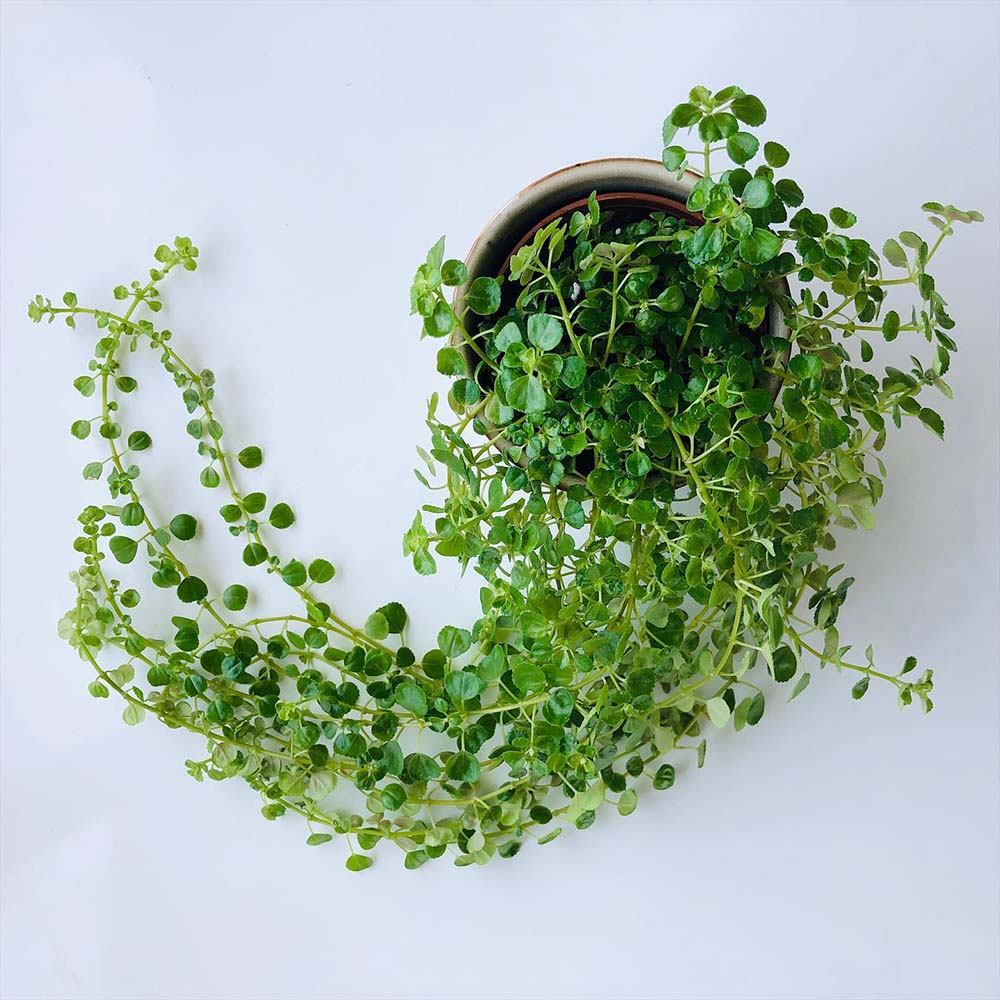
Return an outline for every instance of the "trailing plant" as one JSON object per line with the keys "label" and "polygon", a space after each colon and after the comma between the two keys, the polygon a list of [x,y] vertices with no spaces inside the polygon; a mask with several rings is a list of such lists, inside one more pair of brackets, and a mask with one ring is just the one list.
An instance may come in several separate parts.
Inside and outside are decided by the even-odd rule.
{"label": "trailing plant", "polygon": [[[292,507],[240,486],[240,477],[264,461],[257,446],[231,449],[216,412],[215,376],[183,359],[158,319],[161,283],[172,270],[196,270],[198,251],[187,238],[159,247],[148,279],[114,288],[115,309],[85,307],[68,291],[59,306],[39,295],[28,305],[31,320],[93,320],[100,334],[93,357],[74,385],[93,410],[71,426],[74,437],[102,441],[105,455],[85,464],[84,479],[104,481],[110,498],[87,506],[79,517],[75,602],[58,628],[94,671],[90,694],[123,697],[129,725],[149,716],[207,739],[206,756],[186,762],[196,780],[241,777],[261,795],[263,816],[303,815],[314,846],[344,835],[349,870],[367,869],[380,839],[403,848],[408,869],[450,852],[459,866],[515,855],[526,838],[550,842],[566,824],[587,828],[604,800],[629,814],[643,779],[668,789],[680,754],[705,759],[705,725],[742,727],[760,722],[770,679],[804,690],[809,660],[850,672],[859,699],[874,676],[930,709],[931,671],[915,677],[912,656],[895,673],[876,670],[870,648],[858,662],[835,627],[851,580],[828,561],[833,527],[871,526],[885,471],[878,458],[888,423],[914,417],[940,436],[942,419],[916,399],[929,386],[945,392],[953,324],[926,268],[955,224],[981,218],[932,202],[924,206],[939,233],[932,245],[911,231],[885,243],[882,254],[846,234],[855,218],[839,207],[824,215],[805,210],[795,181],[774,176],[789,158],[781,145],[764,143],[764,163],[750,171],[764,106],[735,87],[713,95],[698,87],[665,124],[664,167],[680,171],[695,153],[704,171],[687,204],[704,222],[656,214],[623,222],[592,198],[587,210],[546,226],[512,258],[508,274],[474,279],[437,244],[417,273],[411,299],[426,334],[449,339],[438,355],[439,371],[457,377],[447,397],[456,419],[439,418],[436,396],[429,407],[431,475],[442,467],[441,499],[418,514],[403,543],[420,574],[434,571],[434,552],[473,566],[482,578],[482,616],[468,629],[448,625],[420,657],[407,645],[407,611],[391,601],[357,627],[335,612],[326,589],[336,574],[331,560],[281,555],[276,536],[296,521]],[[204,488],[223,491],[219,514],[248,568],[281,578],[295,603],[288,615],[254,615],[246,578],[215,590],[196,545],[207,526],[141,492],[140,464],[153,436],[130,421],[127,406],[138,385],[126,362],[141,345],[153,350],[180,393]],[[926,338],[931,358],[877,377],[869,371],[876,335],[890,341],[901,335]],[[134,613],[148,584],[175,597],[178,613],[155,628],[138,626]],[[888,292],[906,285],[920,298],[907,315],[888,309]],[[759,331],[773,309],[783,311],[787,339]],[[697,149],[675,144],[677,129],[698,127]],[[737,165],[714,176],[712,159],[724,151]],[[844,346],[859,342],[860,363]],[[802,286],[793,299],[785,278]]]}

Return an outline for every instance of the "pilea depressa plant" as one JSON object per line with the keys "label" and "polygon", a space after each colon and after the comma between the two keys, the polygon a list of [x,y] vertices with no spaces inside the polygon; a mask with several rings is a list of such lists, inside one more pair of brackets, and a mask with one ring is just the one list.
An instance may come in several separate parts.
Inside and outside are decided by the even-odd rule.
{"label": "pilea depressa plant", "polygon": [[[69,291],[58,305],[39,295],[28,305],[31,320],[92,321],[100,332],[92,360],[73,384],[91,410],[71,426],[74,437],[97,440],[104,451],[84,465],[84,479],[103,482],[110,495],[79,515],[74,602],[58,628],[92,670],[91,694],[122,697],[127,724],[151,717],[206,738],[206,755],[186,765],[196,780],[240,777],[260,794],[266,819],[296,812],[307,821],[313,846],[345,836],[349,870],[367,869],[378,841],[395,842],[410,869],[449,853],[459,866],[515,855],[527,839],[547,844],[566,826],[589,827],[605,801],[630,814],[642,784],[668,790],[688,760],[700,768],[712,728],[756,726],[773,691],[803,692],[814,668],[829,665],[850,676],[852,697],[861,699],[872,680],[892,685],[901,704],[931,708],[932,671],[917,672],[915,658],[877,669],[871,647],[858,657],[838,634],[837,617],[853,580],[831,558],[836,528],[872,528],[886,470],[878,457],[891,426],[913,419],[941,437],[943,419],[922,401],[931,389],[946,395],[953,323],[928,268],[956,224],[982,218],[932,201],[924,205],[934,238],[906,230],[877,250],[850,234],[857,220],[848,210],[811,211],[798,184],[784,173],[790,153],[753,133],[767,118],[761,101],[733,86],[715,93],[698,86],[664,123],[663,168],[679,175],[698,169],[683,213],[605,209],[599,197],[531,233],[500,274],[473,276],[437,242],[415,276],[410,300],[426,335],[441,340],[437,370],[453,378],[445,404],[434,394],[427,412],[430,442],[419,478],[433,493],[402,540],[419,574],[433,573],[437,557],[455,558],[479,574],[482,615],[469,628],[445,626],[431,650],[411,650],[404,606],[386,603],[359,626],[335,613],[335,567],[327,558],[290,557],[276,538],[296,521],[291,507],[241,485],[264,458],[254,445],[229,445],[218,417],[214,374],[185,360],[158,321],[161,282],[174,270],[196,270],[198,249],[185,237],[158,248],[148,279],[114,288],[115,308],[87,308]],[[207,526],[143,493],[140,468],[154,437],[129,421],[128,404],[138,386],[126,360],[140,346],[154,351],[177,388],[200,462],[200,486],[221,493],[220,516],[247,568],[281,577],[294,604],[289,614],[255,616],[246,584],[210,588],[197,545]],[[133,613],[149,585],[176,600],[176,613],[157,628],[140,628]],[[877,344],[901,337],[924,347],[907,370],[873,367]]]}

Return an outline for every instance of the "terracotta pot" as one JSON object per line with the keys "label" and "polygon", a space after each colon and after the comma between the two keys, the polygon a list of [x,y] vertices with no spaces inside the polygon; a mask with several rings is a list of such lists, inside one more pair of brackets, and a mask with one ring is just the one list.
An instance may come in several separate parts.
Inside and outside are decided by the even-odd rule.
{"label": "terracotta pot", "polygon": [[[697,223],[703,222],[701,215],[688,210],[685,203],[700,175],[689,171],[679,178],[665,170],[661,162],[652,159],[618,157],[582,162],[551,173],[528,185],[499,210],[475,240],[467,257],[468,283],[456,289],[455,300],[460,300],[471,282],[481,276],[497,277],[506,272],[511,256],[533,238],[538,230],[558,218],[586,206],[590,193],[596,192],[599,203],[609,209],[643,209],[649,212],[659,211]],[[789,332],[781,308],[775,303],[770,306],[762,330],[775,337],[788,337]],[[459,334],[451,341],[466,357],[472,371],[476,356]],[[770,376],[763,386],[777,399],[783,381],[780,376]],[[469,333],[475,333],[482,319],[468,311],[463,319]],[[776,361],[776,367],[785,368],[790,351]],[[582,477],[568,476],[565,485],[583,481]],[[786,296],[790,292],[783,278],[779,287]],[[508,443],[501,439],[496,442],[499,448],[506,448]],[[498,428],[489,428],[495,434]]]}

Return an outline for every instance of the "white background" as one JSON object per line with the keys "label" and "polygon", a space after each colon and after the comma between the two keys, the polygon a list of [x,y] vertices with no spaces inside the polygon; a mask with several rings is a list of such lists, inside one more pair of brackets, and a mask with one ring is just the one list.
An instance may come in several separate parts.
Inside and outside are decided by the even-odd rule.
{"label": "white background", "polygon": [[[4,4],[3,9],[2,345],[3,399],[3,996],[8,998],[995,997],[998,993],[997,399],[998,7],[994,4],[268,4]],[[931,198],[987,212],[987,224],[960,231],[942,252],[935,274],[958,322],[953,404],[941,398],[947,442],[909,424],[887,444],[888,486],[874,532],[843,538],[841,555],[856,578],[840,633],[894,671],[909,652],[936,670],[935,712],[897,711],[891,692],[875,684],[861,703],[850,700],[850,678],[826,672],[790,707],[776,693],[761,727],[714,738],[704,771],[683,770],[672,792],[648,795],[629,820],[605,813],[591,830],[476,871],[436,863],[410,874],[390,849],[365,876],[345,872],[341,847],[307,848],[297,819],[263,822],[256,795],[238,782],[195,784],[181,763],[202,750],[198,740],[153,724],[125,728],[118,705],[87,696],[87,669],[55,635],[55,622],[72,600],[74,516],[103,493],[78,475],[99,447],[68,438],[70,421],[91,413],[69,385],[89,358],[93,331],[30,326],[23,305],[36,290],[106,305],[112,285],[143,274],[156,243],[187,233],[202,247],[203,269],[169,282],[165,317],[183,354],[219,373],[219,411],[235,444],[261,443],[269,459],[252,480],[293,503],[300,517],[285,547],[338,562],[333,600],[355,620],[388,599],[403,599],[418,624],[415,646],[430,642],[440,625],[472,620],[478,588],[446,566],[434,579],[417,578],[399,553],[399,536],[426,495],[412,475],[426,395],[443,385],[406,309],[409,276],[442,231],[460,256],[485,220],[522,185],[558,166],[601,155],[659,155],[660,120],[693,83],[738,83],[768,104],[767,133],[793,151],[789,169],[815,208],[850,207],[872,243],[921,223],[920,202]],[[220,499],[197,485],[180,401],[140,362],[162,514],[210,512]],[[237,549],[213,527],[214,542],[198,564],[214,585],[241,577]]]}

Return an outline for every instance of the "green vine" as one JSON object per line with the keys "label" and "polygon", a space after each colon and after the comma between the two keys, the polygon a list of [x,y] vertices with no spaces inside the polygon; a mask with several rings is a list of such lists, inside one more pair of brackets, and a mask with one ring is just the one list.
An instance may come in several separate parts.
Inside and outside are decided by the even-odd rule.
{"label": "green vine", "polygon": [[[89,691],[99,699],[118,693],[129,725],[148,715],[206,738],[207,754],[186,764],[195,779],[240,777],[260,793],[268,820],[293,811],[308,820],[310,845],[347,837],[349,870],[367,869],[380,839],[402,847],[408,869],[449,852],[459,866],[517,854],[525,839],[551,842],[567,824],[589,827],[605,801],[630,814],[642,780],[669,789],[684,750],[702,766],[708,726],[754,727],[765,713],[765,687],[792,681],[791,698],[809,684],[808,662],[850,672],[859,699],[873,677],[893,685],[901,703],[931,706],[932,671],[913,679],[913,656],[895,674],[876,670],[871,647],[858,659],[842,641],[835,623],[852,581],[821,558],[834,547],[832,528],[872,527],[885,471],[879,457],[889,424],[913,417],[940,436],[943,420],[916,397],[929,386],[946,394],[953,322],[927,268],[955,224],[982,217],[932,202],[924,206],[939,233],[932,245],[912,231],[886,242],[881,255],[847,233],[856,221],[845,209],[811,213],[796,182],[776,175],[789,159],[784,147],[769,141],[753,174],[746,166],[762,149],[751,131],[767,117],[760,100],[733,87],[714,94],[697,87],[665,122],[664,168],[683,172],[691,155],[705,166],[687,204],[697,224],[658,212],[622,217],[591,198],[587,209],[549,224],[513,256],[506,275],[471,277],[436,244],[415,277],[411,300],[428,336],[446,338],[437,367],[455,380],[447,397],[455,419],[438,417],[439,399],[430,399],[426,486],[442,495],[418,513],[403,542],[419,573],[434,572],[436,556],[455,558],[480,574],[482,615],[469,630],[447,625],[420,658],[406,644],[407,612],[396,602],[379,607],[360,629],[337,614],[325,593],[336,573],[330,560],[283,557],[275,537],[296,521],[291,506],[240,488],[240,477],[264,461],[258,446],[230,450],[215,410],[215,376],[189,366],[157,323],[161,282],[175,269],[196,270],[198,249],[185,237],[158,248],[148,280],[114,288],[117,311],[85,308],[68,292],[59,306],[39,295],[28,306],[32,321],[92,319],[100,334],[88,371],[73,384],[98,412],[72,424],[76,438],[102,438],[106,456],[84,466],[84,479],[105,481],[111,502],[86,506],[80,517],[75,603],[58,627],[95,673]],[[280,578],[295,595],[289,615],[253,617],[249,588],[235,583],[216,594],[190,567],[205,526],[183,511],[168,518],[140,488],[140,462],[152,435],[127,423],[126,403],[138,386],[125,362],[140,346],[153,350],[179,391],[201,464],[200,484],[225,495],[219,514],[247,566]],[[931,358],[873,375],[874,336],[924,338]],[[130,575],[174,595],[180,611],[156,630],[140,630],[131,614],[142,598]],[[907,319],[887,308],[889,291],[917,294]],[[673,144],[679,128],[698,128],[695,148]],[[712,175],[713,157],[724,151],[735,166]],[[766,326],[779,309],[786,337]]]}

